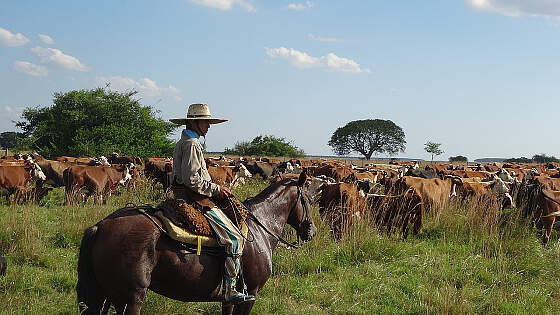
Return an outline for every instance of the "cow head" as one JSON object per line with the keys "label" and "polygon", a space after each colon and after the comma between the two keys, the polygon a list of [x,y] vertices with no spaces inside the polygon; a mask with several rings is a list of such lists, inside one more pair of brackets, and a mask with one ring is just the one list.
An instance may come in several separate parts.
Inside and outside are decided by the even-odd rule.
{"label": "cow head", "polygon": [[364,197],[372,190],[375,184],[368,178],[365,178],[365,179],[357,181],[357,186],[361,196]]}
{"label": "cow head", "polygon": [[128,180],[132,179],[132,174],[131,176],[130,170],[135,168],[134,164],[133,163],[129,163],[129,165],[126,165],[123,177],[124,178],[119,181],[119,184],[124,185]]}
{"label": "cow head", "polygon": [[398,168],[398,178],[400,178],[404,177],[407,172],[408,172],[409,168],[406,166],[402,166]]}
{"label": "cow head", "polygon": [[490,182],[490,185],[493,193],[499,196],[503,196],[504,197],[504,201],[502,207],[513,207],[514,205],[513,200],[510,194],[509,193],[509,189],[506,184],[501,178],[494,174],[492,182]]}
{"label": "cow head", "polygon": [[539,171],[535,168],[533,168],[529,170],[525,176],[525,179],[528,181],[530,181],[534,179],[534,177],[539,176],[541,176],[540,175]]}
{"label": "cow head", "polygon": [[326,176],[322,175],[322,176],[312,178],[311,182],[308,187],[308,191],[311,197],[311,203],[315,203],[318,202],[321,197],[322,189],[323,189],[323,185],[328,185],[333,184],[336,182],[335,181],[331,179],[329,180]]}
{"label": "cow head", "polygon": [[108,160],[105,156],[100,156],[98,159],[99,163],[104,166],[111,166],[111,165]]}
{"label": "cow head", "polygon": [[236,175],[237,176],[241,178],[251,178],[252,176],[252,175],[249,171],[244,164],[240,164],[238,169]]}
{"label": "cow head", "polygon": [[45,181],[46,179],[46,177],[42,170],[38,164],[32,161],[29,161],[29,164],[31,167],[30,173],[32,178],[36,181]]}
{"label": "cow head", "polygon": [[502,180],[507,183],[512,183],[514,182],[514,178],[503,168],[498,172],[497,176]]}
{"label": "cow head", "polygon": [[463,183],[463,181],[461,177],[453,175],[447,175],[443,178],[450,179],[451,181],[452,186],[451,191],[449,197],[449,198],[457,196],[456,187],[458,185],[462,185]]}

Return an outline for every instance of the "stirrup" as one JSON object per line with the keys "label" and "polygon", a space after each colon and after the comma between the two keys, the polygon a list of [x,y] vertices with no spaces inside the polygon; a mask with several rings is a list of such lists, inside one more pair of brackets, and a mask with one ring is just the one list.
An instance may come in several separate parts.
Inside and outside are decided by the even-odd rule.
{"label": "stirrup", "polygon": [[234,290],[228,295],[230,296],[226,295],[224,303],[225,305],[229,305],[245,303],[250,301],[254,301],[255,300],[255,296],[248,294],[241,293]]}

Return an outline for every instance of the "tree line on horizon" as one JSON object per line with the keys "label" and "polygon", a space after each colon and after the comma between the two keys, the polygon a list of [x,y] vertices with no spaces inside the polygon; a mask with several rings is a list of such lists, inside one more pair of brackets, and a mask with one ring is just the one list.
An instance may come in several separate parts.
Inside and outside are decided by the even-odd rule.
{"label": "tree line on horizon", "polygon": [[[55,93],[52,106],[38,107],[28,107],[23,111],[20,121],[15,122],[15,126],[24,132],[9,131],[0,133],[0,145],[1,149],[33,150],[49,158],[65,155],[76,156],[97,156],[115,153],[142,157],[171,156],[175,143],[169,137],[179,126],[157,117],[158,111],[149,106],[142,106],[135,97],[137,91],[121,92],[111,91],[108,87],[89,90],[75,90],[64,93]],[[406,146],[405,134],[402,128],[390,120],[374,119],[352,121],[334,131],[328,143],[336,155],[344,156],[354,152],[361,154],[367,160],[371,159],[372,155],[385,154],[391,157],[405,150]],[[304,157],[306,152],[284,138],[271,135],[258,135],[250,141],[242,141],[235,143],[233,147],[224,149],[224,154],[244,156]],[[543,154],[536,154],[530,159],[524,157],[508,159],[504,162],[542,163],[559,162],[556,157]],[[427,141],[424,150],[434,157],[442,154],[441,143]],[[449,161],[468,162],[467,158],[461,155],[449,157]]]}

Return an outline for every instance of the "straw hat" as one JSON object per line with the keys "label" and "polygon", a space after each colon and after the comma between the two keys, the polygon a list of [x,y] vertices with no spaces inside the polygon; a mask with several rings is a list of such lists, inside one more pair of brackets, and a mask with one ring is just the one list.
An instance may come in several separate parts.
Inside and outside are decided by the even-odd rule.
{"label": "straw hat", "polygon": [[226,119],[222,119],[212,118],[210,112],[209,108],[207,104],[191,104],[188,109],[187,113],[186,118],[170,119],[171,122],[178,124],[185,124],[189,120],[196,120],[198,119],[203,120],[207,120],[211,124],[216,124],[228,121]]}

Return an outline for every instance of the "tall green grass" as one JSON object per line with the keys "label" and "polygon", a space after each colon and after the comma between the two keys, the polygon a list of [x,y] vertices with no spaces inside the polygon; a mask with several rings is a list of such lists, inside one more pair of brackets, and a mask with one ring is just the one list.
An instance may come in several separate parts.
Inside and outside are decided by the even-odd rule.
{"label": "tall green grass", "polygon": [[[520,218],[516,209],[500,212],[479,200],[473,202],[452,203],[439,211],[429,212],[424,219],[423,233],[403,241],[396,233],[390,236],[378,231],[366,214],[350,226],[346,235],[338,242],[331,237],[328,224],[319,218],[317,206],[312,208],[314,220],[319,230],[318,235],[301,249],[277,249],[273,258],[273,274],[258,296],[253,312],[257,314],[314,314],[431,313],[549,314],[560,313],[560,247],[556,236],[547,247],[542,247],[536,233],[529,223]],[[83,230],[115,210],[129,203],[157,203],[165,197],[161,189],[152,190],[150,183],[142,182],[135,193],[124,191],[111,197],[107,205],[64,206],[64,191],[60,188],[53,190],[40,205],[0,205],[0,254],[6,256],[8,263],[7,275],[0,278],[0,314],[77,314],[75,287],[77,279],[77,258]],[[171,300],[150,292],[143,307],[143,314],[212,314],[221,312],[220,303],[184,303]],[[261,191],[268,184],[261,180],[252,180],[233,192],[242,200]],[[296,237],[293,229],[286,227],[285,236],[293,241]]]}

